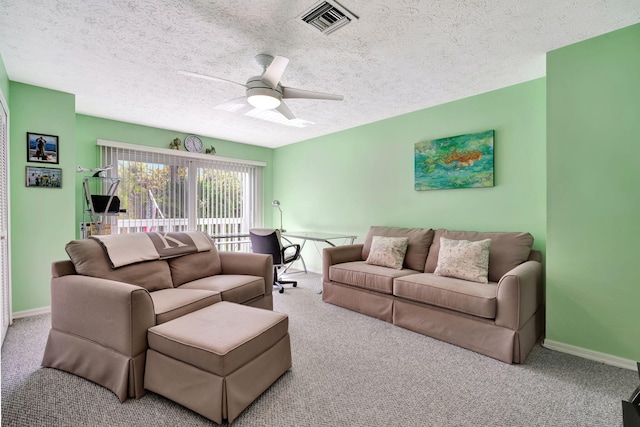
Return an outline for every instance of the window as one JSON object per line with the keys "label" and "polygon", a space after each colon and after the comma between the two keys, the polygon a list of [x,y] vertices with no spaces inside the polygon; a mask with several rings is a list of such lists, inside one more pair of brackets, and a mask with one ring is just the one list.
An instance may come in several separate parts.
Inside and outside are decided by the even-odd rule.
{"label": "window", "polygon": [[120,202],[120,209],[127,211],[119,215],[116,226],[118,233],[146,231],[171,231],[200,230],[212,235],[248,234],[249,229],[262,224],[262,163],[215,157],[206,155],[99,140],[103,166],[113,166],[105,175],[120,179],[117,192]]}

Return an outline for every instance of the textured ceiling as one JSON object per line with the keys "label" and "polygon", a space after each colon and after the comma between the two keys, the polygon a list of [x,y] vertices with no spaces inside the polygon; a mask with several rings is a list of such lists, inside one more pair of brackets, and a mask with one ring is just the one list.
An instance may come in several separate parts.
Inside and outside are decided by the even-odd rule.
{"label": "textured ceiling", "polygon": [[[189,0],[0,0],[0,52],[11,80],[76,94],[77,113],[269,147],[281,146],[545,76],[545,52],[640,22],[640,0],[400,0],[390,1],[344,0],[340,2],[360,19],[326,36],[297,18],[317,0],[254,0],[232,1]],[[242,87],[225,82],[201,80],[176,74],[179,69],[220,77],[241,83],[262,71],[253,58],[260,53],[284,56],[291,60],[281,82],[286,86],[344,95],[345,101],[287,100],[288,106],[298,118],[314,123],[303,128],[288,126],[214,108],[219,103],[245,95]]]}

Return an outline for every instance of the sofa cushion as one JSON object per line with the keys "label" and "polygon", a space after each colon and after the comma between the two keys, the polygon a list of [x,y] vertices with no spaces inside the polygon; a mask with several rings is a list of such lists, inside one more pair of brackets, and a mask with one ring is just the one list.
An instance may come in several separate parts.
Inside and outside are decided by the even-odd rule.
{"label": "sofa cushion", "polygon": [[214,245],[212,250],[203,252],[195,253],[169,259],[168,261],[174,288],[188,282],[206,277],[221,274],[222,270],[220,256]]}
{"label": "sofa cushion", "polygon": [[498,282],[503,275],[509,271],[527,260],[531,251],[531,247],[533,243],[533,237],[530,233],[518,232],[484,232],[462,231],[452,231],[441,229],[435,231],[435,235],[426,261],[425,272],[433,273],[437,265],[439,253],[440,241],[440,237],[456,240],[460,240],[477,241],[487,239],[491,239],[491,244],[489,252],[489,263],[488,280],[491,282]]}
{"label": "sofa cushion", "polygon": [[66,251],[74,265],[77,274],[128,283],[143,287],[149,291],[172,288],[171,274],[167,261],[163,260],[150,261],[133,264],[113,269],[103,248],[98,241],[91,239],[70,241],[65,247]]}
{"label": "sofa cushion", "polygon": [[365,263],[375,265],[397,269],[402,269],[408,243],[408,237],[395,237],[373,236],[369,255],[365,261]]}
{"label": "sofa cushion", "polygon": [[362,253],[362,259],[366,260],[369,255],[373,236],[398,237],[408,237],[409,239],[405,257],[403,267],[417,271],[424,272],[425,263],[429,249],[434,237],[434,231],[429,228],[409,228],[378,226],[371,226],[364,243]]}
{"label": "sofa cushion", "polygon": [[490,239],[473,242],[465,240],[451,240],[441,236],[438,262],[434,274],[442,276],[452,277],[482,283],[487,283],[488,266],[489,258]]}
{"label": "sofa cushion", "polygon": [[219,292],[203,290],[182,290],[173,288],[156,291],[150,293],[154,306],[154,310],[156,317],[156,324],[161,324],[185,315],[221,301],[221,296]]}
{"label": "sofa cushion", "polygon": [[416,271],[407,269],[399,270],[368,264],[362,261],[349,262],[332,265],[329,269],[329,281],[340,283],[387,294],[391,294],[393,290],[393,281],[395,278],[416,273]]}
{"label": "sofa cushion", "polygon": [[488,319],[494,319],[496,315],[497,299],[497,283],[490,282],[486,286],[464,280],[453,278],[438,276],[428,273],[420,273],[401,277],[394,280],[393,293],[396,297],[418,302],[429,304]]}
{"label": "sofa cushion", "polygon": [[227,301],[241,304],[265,295],[265,282],[263,277],[259,276],[225,274],[227,275],[219,275],[211,276],[185,283],[179,287],[180,290],[185,289],[201,289],[215,291],[219,292],[223,301]]}

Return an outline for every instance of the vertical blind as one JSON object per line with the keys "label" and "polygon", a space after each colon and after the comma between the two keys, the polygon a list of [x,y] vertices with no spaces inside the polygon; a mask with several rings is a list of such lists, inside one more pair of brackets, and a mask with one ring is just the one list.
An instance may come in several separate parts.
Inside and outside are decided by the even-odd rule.
{"label": "vertical blind", "polygon": [[240,161],[184,152],[105,141],[98,141],[101,146],[102,166],[112,166],[105,175],[119,180],[117,194],[120,200],[120,209],[124,210],[113,223],[118,233],[144,231],[171,231],[200,230],[212,235],[247,234],[249,229],[262,224],[262,163]]}

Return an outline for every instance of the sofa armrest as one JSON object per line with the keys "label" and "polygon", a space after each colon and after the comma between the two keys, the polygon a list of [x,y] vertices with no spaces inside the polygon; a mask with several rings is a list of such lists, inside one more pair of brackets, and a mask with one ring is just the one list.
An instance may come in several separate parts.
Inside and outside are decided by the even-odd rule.
{"label": "sofa armrest", "polygon": [[61,276],[77,274],[75,267],[72,261],[68,260],[62,261],[56,261],[52,262],[51,267],[51,274],[53,278],[61,277]]}
{"label": "sofa armrest", "polygon": [[519,330],[524,324],[536,311],[542,303],[543,297],[542,270],[542,263],[535,261],[526,261],[506,273],[499,281],[497,291],[497,304],[496,325],[508,328],[514,330]]}
{"label": "sofa armrest", "polygon": [[233,252],[219,251],[220,255],[222,274],[250,275],[263,277],[265,282],[265,295],[270,295],[273,290],[273,261],[271,255],[264,254],[237,252]]}
{"label": "sofa armrest", "polygon": [[350,245],[346,245],[324,248],[323,251],[323,281],[329,281],[329,267],[332,265],[348,262],[358,261],[362,261],[362,256],[363,244],[354,244]]}
{"label": "sofa armrest", "polygon": [[89,340],[128,356],[134,356],[144,351],[147,347],[147,329],[155,324],[154,306],[148,291],[138,286],[110,280],[79,275],[67,275],[60,277],[54,277],[51,281],[51,318],[52,328]]}

